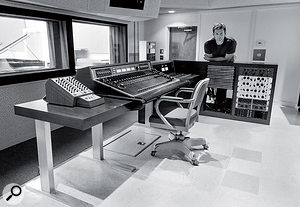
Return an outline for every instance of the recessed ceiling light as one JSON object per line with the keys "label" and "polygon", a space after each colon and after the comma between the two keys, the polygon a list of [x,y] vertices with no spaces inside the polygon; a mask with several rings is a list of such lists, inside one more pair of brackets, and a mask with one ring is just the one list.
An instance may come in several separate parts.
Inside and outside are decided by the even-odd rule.
{"label": "recessed ceiling light", "polygon": [[171,14],[174,13],[176,12],[173,10],[170,10],[167,12]]}

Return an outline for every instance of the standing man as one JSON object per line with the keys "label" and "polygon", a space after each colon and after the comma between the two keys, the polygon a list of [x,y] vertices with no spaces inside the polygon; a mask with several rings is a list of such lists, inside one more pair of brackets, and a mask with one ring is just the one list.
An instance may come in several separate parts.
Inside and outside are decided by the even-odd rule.
{"label": "standing man", "polygon": [[226,26],[222,23],[216,23],[213,27],[213,38],[212,38],[206,42],[205,41],[204,48],[205,53],[204,55],[204,59],[208,61],[229,62],[234,62],[234,55],[236,48],[237,43],[236,43],[235,39],[234,39],[230,37],[226,37]]}
{"label": "standing man", "polygon": [[[204,47],[205,54],[204,55],[204,59],[208,61],[227,62],[234,62],[235,55],[234,55],[236,48],[237,43],[236,40],[230,37],[226,37],[226,28],[225,24],[221,23],[216,23],[213,27],[213,38],[205,42]],[[225,106],[226,96],[226,89],[224,89],[218,88],[216,94],[216,102],[215,102],[218,111],[222,111],[223,110]],[[214,93],[212,88],[210,88],[208,93]]]}

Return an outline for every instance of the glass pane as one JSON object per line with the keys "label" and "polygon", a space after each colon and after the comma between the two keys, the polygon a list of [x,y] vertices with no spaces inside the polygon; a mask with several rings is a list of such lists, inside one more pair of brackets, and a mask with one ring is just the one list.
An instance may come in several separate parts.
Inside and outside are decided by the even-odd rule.
{"label": "glass pane", "polygon": [[191,60],[195,60],[196,58],[196,51],[197,33],[197,29],[196,25],[191,27],[170,27],[170,38],[169,59],[174,60],[172,59]]}
{"label": "glass pane", "polygon": [[82,68],[88,66],[94,66],[106,64],[110,63],[110,58],[109,35],[109,26],[98,25],[94,24],[83,23],[73,22],[73,34],[75,54],[76,68]]}
{"label": "glass pane", "polygon": [[53,28],[49,25],[47,21],[36,20],[20,18],[0,16],[0,27],[6,29],[1,29],[0,34],[1,38],[0,43],[0,73],[15,73],[27,71],[33,71],[37,70],[54,68],[56,67],[54,51],[54,47],[49,46],[54,44],[51,37],[54,33]]}

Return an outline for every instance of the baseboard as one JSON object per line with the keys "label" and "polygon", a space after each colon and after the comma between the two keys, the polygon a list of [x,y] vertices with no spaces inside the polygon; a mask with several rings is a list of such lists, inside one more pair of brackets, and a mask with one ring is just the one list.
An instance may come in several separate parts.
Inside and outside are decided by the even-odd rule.
{"label": "baseboard", "polygon": [[274,100],[274,103],[284,106],[290,107],[297,108],[297,103],[296,102],[292,102],[280,100],[276,100],[275,102]]}

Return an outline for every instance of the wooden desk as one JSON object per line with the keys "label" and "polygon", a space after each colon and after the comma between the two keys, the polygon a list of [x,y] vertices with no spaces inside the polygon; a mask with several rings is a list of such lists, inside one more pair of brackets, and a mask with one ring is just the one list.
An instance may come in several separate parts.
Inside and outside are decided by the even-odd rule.
{"label": "wooden desk", "polygon": [[55,191],[53,168],[53,161],[51,139],[50,123],[53,123],[81,130],[92,128],[92,137],[93,159],[104,160],[103,149],[103,122],[107,121],[123,114],[129,111],[128,106],[132,101],[114,99],[110,98],[105,98],[105,103],[99,106],[93,108],[71,107],[62,106],[50,104],[43,100],[39,100],[18,104],[14,106],[15,114],[26,117],[35,119],[36,136],[37,140],[38,154],[40,173],[41,187],[42,191],[50,193]]}

